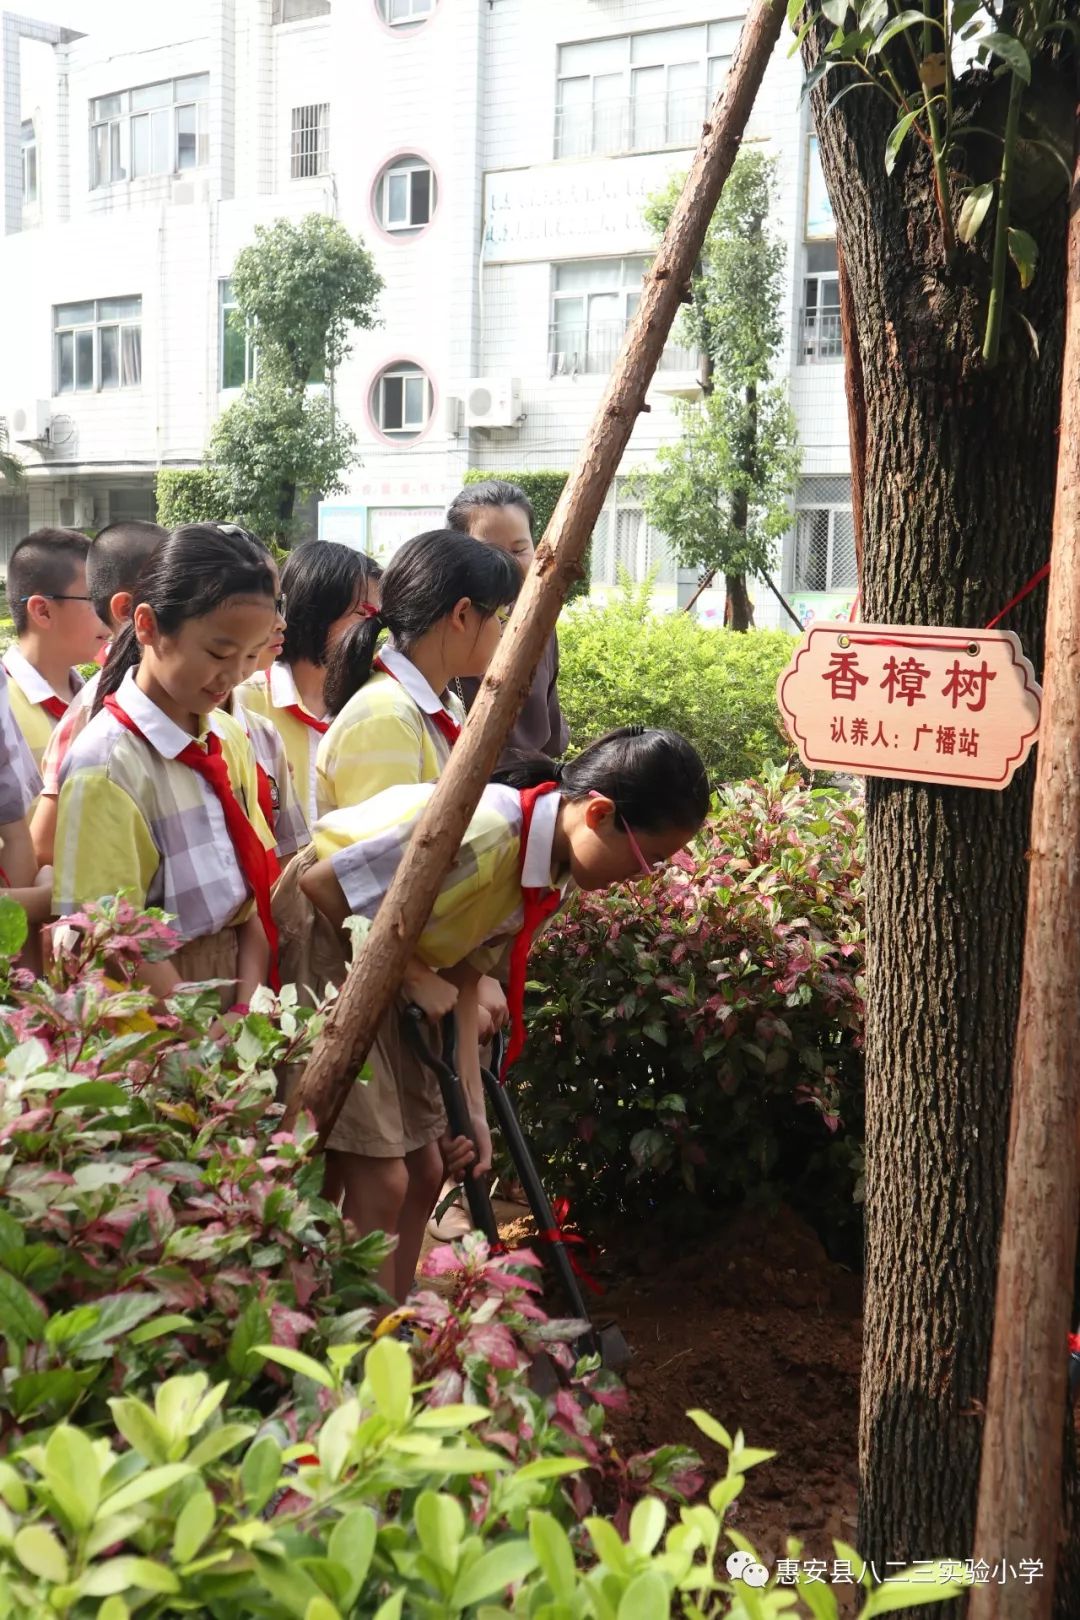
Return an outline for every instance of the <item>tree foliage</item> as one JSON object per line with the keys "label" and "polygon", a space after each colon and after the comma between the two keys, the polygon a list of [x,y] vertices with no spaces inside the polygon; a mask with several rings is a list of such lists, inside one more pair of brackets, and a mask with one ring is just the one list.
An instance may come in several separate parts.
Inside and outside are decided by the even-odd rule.
{"label": "tree foliage", "polygon": [[[800,470],[795,425],[785,386],[774,381],[774,369],[783,344],[781,313],[785,260],[784,245],[766,229],[775,198],[775,164],[758,152],[746,152],[738,158],[720,200],[691,284],[692,300],[684,318],[684,341],[698,346],[707,358],[709,382],[703,401],[677,404],[682,438],[659,448],[655,473],[638,475],[637,483],[649,521],[667,536],[681,564],[737,578],[773,567],[775,541],[789,525],[787,499]],[[646,218],[658,234],[665,228],[682,184],[677,180],[650,202]]]}
{"label": "tree foliage", "polygon": [[311,392],[309,384],[337,368],[350,351],[350,331],[375,326],[377,300],[383,284],[368,250],[337,221],[312,213],[296,224],[284,219],[256,228],[254,241],[238,255],[232,278],[239,318],[257,333],[257,375],[215,425],[208,451],[225,507],[260,534],[284,540],[290,538],[295,500],[316,493],[339,493],[344,487],[341,476],[355,460],[357,441],[328,396]]}

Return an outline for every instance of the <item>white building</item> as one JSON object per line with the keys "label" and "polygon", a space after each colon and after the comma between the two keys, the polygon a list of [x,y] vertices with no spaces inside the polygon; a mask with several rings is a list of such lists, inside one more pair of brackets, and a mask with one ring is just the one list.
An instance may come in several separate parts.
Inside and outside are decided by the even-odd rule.
{"label": "white building", "polygon": [[[404,537],[436,522],[466,470],[569,469],[635,303],[651,243],[641,207],[670,174],[685,170],[705,110],[729,63],[742,16],[733,0],[190,0],[182,7],[119,7],[116,25],[87,35],[4,12],[0,18],[0,126],[3,136],[0,411],[29,470],[25,488],[0,495],[0,561],[24,532],[44,522],[99,526],[121,515],[153,516],[156,470],[198,463],[214,419],[250,373],[253,348],[228,319],[230,266],[258,223],[325,210],[365,237],[385,280],[380,327],[359,335],[333,386],[362,446],[347,496],[320,504],[318,532],[385,554]],[[780,580],[801,613],[850,603],[854,579],[847,441],[832,227],[799,96],[801,69],[783,40],[770,67],[747,135],[778,155],[781,194],[774,226],[789,245],[789,367],[805,462]],[[619,478],[593,544],[594,587],[602,592],[620,563],[639,579],[655,568],[659,602],[675,602],[675,571],[661,537],[650,532]],[[676,432],[671,399],[696,389],[697,358],[670,343],[623,467],[649,466],[657,445]],[[756,590],[759,623],[780,623],[780,609],[763,586]],[[708,617],[723,604],[710,593],[700,604]]]}

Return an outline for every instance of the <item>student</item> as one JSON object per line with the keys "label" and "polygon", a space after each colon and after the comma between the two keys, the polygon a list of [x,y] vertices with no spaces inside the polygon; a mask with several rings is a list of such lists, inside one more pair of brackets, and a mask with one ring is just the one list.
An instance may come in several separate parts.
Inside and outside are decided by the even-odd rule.
{"label": "student", "polygon": [[87,559],[91,542],[76,530],[41,529],[28,536],[16,547],[8,564],[7,589],[17,641],[3,656],[3,665],[9,677],[11,708],[39,768],[52,730],[84,682],[74,665],[90,662],[109,635],[93,606],[87,586]]}
{"label": "student", "polygon": [[[571,877],[584,890],[597,890],[634,877],[668,860],[694,836],[709,810],[709,789],[704,767],[694,748],[677,733],[631,726],[612,732],[563,767],[535,754],[506,769],[483,794],[455,862],[445,878],[403,982],[401,1000],[419,1005],[434,1021],[457,1005],[459,1065],[474,1117],[482,1111],[477,1045],[476,984],[510,943],[511,1037],[507,1062],[513,1062],[523,1043],[523,1000],[528,949],[540,923],[558,907]],[[302,889],[336,927],[350,914],[371,922],[434,789],[429,783],[391,789],[362,805],[343,807],[324,816],[313,831],[318,859],[301,877]],[[399,1098],[396,1116],[387,1110],[384,1143],[368,1143],[368,1154],[392,1156],[401,1150],[393,1132],[412,1117],[435,1120],[440,1112],[437,1089],[428,1074],[407,1093],[398,1078],[401,1003],[386,1015],[370,1055],[375,1087]],[[418,1257],[423,1230],[400,1220],[395,1279],[398,1298],[404,1298]]]}
{"label": "student", "polygon": [[378,583],[382,570],[372,558],[343,544],[311,540],[290,553],[282,571],[281,584],[287,607],[287,625],[279,655],[236,690],[235,698],[249,714],[260,714],[273,723],[282,739],[296,792],[310,821],[316,817],[316,764],[319,742],[329,727],[324,693],[328,659],[346,631],[378,607]]}
{"label": "student", "polygon": [[[381,608],[346,632],[331,660],[325,687],[327,709],[335,718],[317,750],[319,812],[357,803],[393,786],[437,779],[465,719],[463,708],[447,691],[454,679],[483,674],[498,644],[503,623],[520,589],[520,574],[504,554],[456,533],[437,529],[409,540],[394,556],[381,580]],[[389,629],[391,641],[375,656],[382,630]]]}
{"label": "student", "polygon": [[26,819],[28,813],[41,787],[39,774],[23,734],[14,717],[10,697],[10,684],[4,668],[0,664],[0,843],[0,887],[16,889],[33,887],[38,867]]}
{"label": "student", "polygon": [[[534,561],[533,509],[526,492],[508,481],[495,479],[465,486],[449,506],[446,525],[511,555],[524,578]],[[556,758],[564,753],[570,736],[558,699],[559,650],[557,636],[553,631],[543,651],[530,688],[508,738],[500,763],[507,764],[522,753],[540,752]],[[481,685],[475,677],[464,677],[454,688],[468,712]]]}
{"label": "student", "polygon": [[142,981],[162,1000],[182,981],[220,979],[237,986],[235,1001],[245,1004],[258,984],[276,979],[276,934],[270,913],[270,883],[266,852],[273,840],[258,805],[255,757],[241,726],[219,707],[250,673],[273,633],[278,607],[274,576],[267,554],[249,535],[195,523],[177,529],[159,546],[138,581],[131,620],[119,634],[101,675],[94,715],[68,753],[62,770],[54,883],[55,908],[62,916],[103,895],[127,891],[138,905],[160,906],[172,916],[183,943],[173,957],[141,968]]}
{"label": "student", "polygon": [[[114,639],[131,617],[133,591],[142,568],[168,532],[161,525],[137,520],[122,520],[104,527],[91,544],[86,565],[86,587],[98,619],[108,627]],[[31,833],[41,866],[52,864],[62,764],[72,743],[89,720],[97,690],[99,676],[96,672],[77,692],[49,738],[41,761],[42,792],[32,816]]]}
{"label": "student", "polygon": [[[333,655],[326,683],[327,707],[336,715],[318,750],[319,796],[328,808],[357,805],[389,789],[438,779],[465,717],[445,688],[456,675],[484,673],[501,636],[500,616],[511,607],[520,586],[520,574],[506,556],[458,534],[434,530],[411,540],[395,554],[381,580],[382,607],[348,631]],[[354,1089],[328,1141],[327,1197],[341,1196],[345,1213],[362,1232],[380,1229],[400,1234],[403,1255],[419,1244],[445,1171],[457,1174],[474,1160],[469,1138],[449,1138],[441,1105],[432,1106],[422,1066],[411,1049],[398,1042],[381,1082]],[[302,874],[315,858],[315,849],[304,853],[275,896],[275,907],[288,948],[283,975],[318,990],[327,978],[341,980],[340,943],[332,939],[319,964],[306,952],[319,946],[320,930],[304,922]],[[479,1173],[490,1163],[490,1142],[481,1108],[475,1121]],[[376,656],[377,643],[385,627],[393,638]]]}

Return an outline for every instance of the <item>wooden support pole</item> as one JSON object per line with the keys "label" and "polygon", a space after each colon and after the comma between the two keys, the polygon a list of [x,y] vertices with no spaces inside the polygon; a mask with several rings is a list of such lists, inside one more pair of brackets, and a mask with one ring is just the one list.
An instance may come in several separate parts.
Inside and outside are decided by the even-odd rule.
{"label": "wooden support pole", "polygon": [[1044,676],[1045,687],[1034,799],[1024,965],[1014,1073],[1005,1201],[974,1547],[975,1558],[1018,1567],[1022,1558],[1043,1560],[1041,1578],[1028,1583],[1015,1578],[973,1590],[968,1620],[1047,1620],[1052,1611],[1062,1511],[1062,1453],[1068,1371],[1067,1336],[1073,1295],[1080,1179],[1080,634],[1080,126],[1078,121],[1068,241],[1065,345]]}
{"label": "wooden support pole", "polygon": [[685,184],[644,285],[641,300],[573,472],[564,488],[512,617],[459,740],[311,1056],[285,1120],[290,1124],[302,1107],[310,1111],[325,1142],[377,1030],[396,993],[406,965],[515,718],[572,582],[581,576],[581,562],[686,289],[785,17],[784,0],[756,0],[746,19],[732,66],[707,122]]}
{"label": "wooden support pole", "polygon": [[863,574],[864,526],[864,500],[867,442],[867,428],[864,380],[853,296],[841,246],[837,241],[837,258],[840,316],[850,448],[852,507],[857,586],[861,593]]}

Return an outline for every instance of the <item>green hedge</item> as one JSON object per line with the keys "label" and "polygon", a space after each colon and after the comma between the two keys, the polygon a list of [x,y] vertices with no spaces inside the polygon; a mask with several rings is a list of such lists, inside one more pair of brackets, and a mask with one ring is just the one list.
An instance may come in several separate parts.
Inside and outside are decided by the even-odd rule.
{"label": "green hedge", "polygon": [[203,467],[161,470],[156,477],[157,521],[165,528],[172,529],[182,524],[207,521],[213,522],[228,521],[235,518],[214,469]]}
{"label": "green hedge", "polygon": [[[507,471],[487,469],[471,469],[465,473],[465,484],[502,479],[517,485],[528,495],[534,509],[534,530],[537,541],[543,536],[568,477],[568,472],[551,470],[531,471]],[[583,574],[570,591],[568,599],[588,598],[591,572],[591,545],[583,560]]]}
{"label": "green hedge", "polygon": [[791,656],[793,639],[783,631],[753,631],[742,634],[703,626],[688,614],[654,615],[648,607],[649,586],[616,595],[606,607],[582,606],[560,619],[560,700],[570,727],[573,750],[615,726],[636,722],[679,730],[697,746],[714,782],[736,781],[758,774],[765,764],[779,764],[790,758],[790,746],[781,732],[775,694],[776,679]]}

